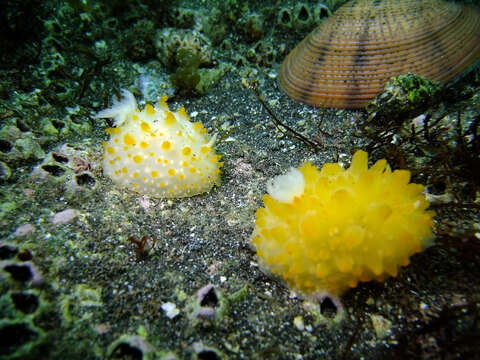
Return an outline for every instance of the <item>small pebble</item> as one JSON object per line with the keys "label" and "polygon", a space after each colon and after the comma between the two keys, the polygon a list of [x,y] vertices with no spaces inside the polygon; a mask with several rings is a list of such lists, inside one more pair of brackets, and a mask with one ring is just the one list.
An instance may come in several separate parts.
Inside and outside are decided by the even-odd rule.
{"label": "small pebble", "polygon": [[55,225],[72,223],[78,216],[78,211],[74,209],[67,209],[65,210],[57,213],[53,216],[52,223]]}
{"label": "small pebble", "polygon": [[165,312],[166,316],[170,319],[172,319],[177,316],[180,312],[180,311],[176,306],[174,303],[168,302],[161,305],[161,309]]}
{"label": "small pebble", "polygon": [[22,225],[17,228],[13,236],[20,237],[26,236],[32,234],[35,230],[34,226],[31,224],[29,223],[27,223]]}
{"label": "small pebble", "polygon": [[371,314],[373,315],[370,315],[372,323],[372,325],[375,331],[378,340],[379,339],[383,339],[389,335],[390,335],[391,332],[392,322],[380,315],[376,314]]}
{"label": "small pebble", "polygon": [[295,326],[299,331],[303,331],[305,328],[304,321],[302,316],[296,316],[293,321],[293,322]]}

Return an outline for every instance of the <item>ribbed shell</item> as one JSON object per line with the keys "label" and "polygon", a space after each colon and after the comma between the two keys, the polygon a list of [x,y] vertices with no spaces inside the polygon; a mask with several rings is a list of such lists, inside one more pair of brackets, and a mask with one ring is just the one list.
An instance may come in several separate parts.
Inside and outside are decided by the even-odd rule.
{"label": "ribbed shell", "polygon": [[339,9],[311,33],[287,56],[282,65],[279,77],[279,85],[292,99],[316,106],[343,108],[362,108],[377,94],[381,91],[386,81],[391,77],[410,72],[423,76],[428,79],[446,82],[455,78],[473,64],[480,56],[480,9],[439,0],[353,0]]}

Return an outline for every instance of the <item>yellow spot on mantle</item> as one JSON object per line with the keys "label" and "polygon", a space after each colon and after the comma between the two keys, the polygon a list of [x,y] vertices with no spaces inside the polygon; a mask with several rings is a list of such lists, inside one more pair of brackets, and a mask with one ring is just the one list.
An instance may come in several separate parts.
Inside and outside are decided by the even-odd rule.
{"label": "yellow spot on mantle", "polygon": [[141,126],[142,131],[148,132],[148,130],[149,132],[151,128],[150,125],[146,122],[142,122],[140,126]]}
{"label": "yellow spot on mantle", "polygon": [[130,146],[134,145],[135,144],[135,140],[132,135],[131,135],[128,133],[124,135],[124,140],[123,138],[125,145]]}

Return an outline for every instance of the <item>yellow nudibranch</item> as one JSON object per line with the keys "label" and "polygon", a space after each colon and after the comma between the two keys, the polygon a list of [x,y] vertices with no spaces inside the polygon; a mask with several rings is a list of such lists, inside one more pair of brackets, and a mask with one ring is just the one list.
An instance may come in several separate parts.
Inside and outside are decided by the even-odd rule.
{"label": "yellow nudibranch", "polygon": [[112,107],[101,111],[95,116],[99,118],[114,118],[115,127],[105,130],[110,136],[109,141],[104,143],[103,172],[118,185],[138,193],[160,198],[176,198],[192,196],[209,191],[215,185],[220,185],[220,169],[223,163],[219,162],[220,156],[215,153],[213,146],[216,136],[207,138],[207,131],[201,122],[192,123],[183,107],[176,112],[170,111],[166,102],[167,97],[163,96],[155,108],[148,103],[143,110],[139,110],[133,94],[126,90],[122,90],[122,99],[114,102]]}
{"label": "yellow nudibranch", "polygon": [[344,169],[339,163],[327,163],[319,170],[309,163],[275,178],[267,186],[268,194],[263,197],[265,207],[257,210],[252,242],[262,263],[274,273],[284,278],[288,284],[309,295],[324,291],[338,295],[351,287],[355,287],[359,281],[382,280],[388,276],[396,276],[400,266],[409,265],[409,257],[433,243],[432,225],[435,212],[426,210],[429,204],[422,193],[424,189],[423,185],[410,183],[410,172],[406,170],[396,170],[392,172],[384,159],[378,161],[369,169],[367,152],[356,151],[349,169]]}

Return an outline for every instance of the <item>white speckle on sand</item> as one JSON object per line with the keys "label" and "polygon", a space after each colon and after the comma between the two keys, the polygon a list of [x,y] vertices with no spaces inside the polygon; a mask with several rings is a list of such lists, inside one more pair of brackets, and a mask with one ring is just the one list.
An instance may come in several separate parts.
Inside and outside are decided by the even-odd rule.
{"label": "white speckle on sand", "polygon": [[165,312],[166,316],[170,319],[172,319],[177,316],[180,312],[180,311],[176,306],[174,303],[168,302],[161,305],[161,309]]}

